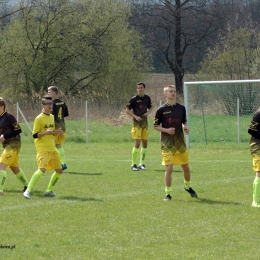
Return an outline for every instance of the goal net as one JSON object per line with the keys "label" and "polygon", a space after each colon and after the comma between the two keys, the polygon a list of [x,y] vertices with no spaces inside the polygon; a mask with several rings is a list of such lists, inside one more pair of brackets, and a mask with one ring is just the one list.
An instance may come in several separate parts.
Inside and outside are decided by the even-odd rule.
{"label": "goal net", "polygon": [[249,142],[250,137],[247,131],[249,125],[254,113],[260,106],[260,79],[258,80],[241,80],[219,81],[210,81],[184,82],[184,101],[187,113],[187,118],[190,130],[190,134],[186,136],[186,142],[188,148],[191,143],[204,143],[206,144],[214,142]]}

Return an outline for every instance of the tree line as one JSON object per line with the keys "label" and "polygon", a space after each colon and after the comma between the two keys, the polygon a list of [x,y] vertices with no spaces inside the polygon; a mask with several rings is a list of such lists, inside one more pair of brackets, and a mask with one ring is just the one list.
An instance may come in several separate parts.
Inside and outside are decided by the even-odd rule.
{"label": "tree line", "polygon": [[174,74],[177,92],[182,92],[182,86],[185,75],[192,72],[198,80],[243,79],[256,78],[259,71],[259,49],[258,44],[260,16],[260,2],[255,0],[120,0],[24,0],[12,2],[2,2],[0,6],[1,10],[0,62],[0,85],[1,91],[16,100],[34,97],[36,100],[49,85],[59,85],[67,96],[79,96],[102,105],[103,102],[116,104],[118,101],[129,98],[129,93],[135,93],[134,85],[142,78],[143,73],[152,72],[168,72]]}

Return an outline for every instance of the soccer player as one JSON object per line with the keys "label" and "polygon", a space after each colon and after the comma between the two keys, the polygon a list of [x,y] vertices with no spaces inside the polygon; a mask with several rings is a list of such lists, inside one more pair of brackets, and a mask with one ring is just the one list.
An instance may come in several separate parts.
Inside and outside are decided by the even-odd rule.
{"label": "soccer player", "polygon": [[253,168],[256,174],[255,177],[253,184],[253,198],[252,207],[256,207],[260,208],[260,110],[258,110],[254,115],[251,121],[250,125],[248,129],[248,133],[251,135],[250,144],[250,151],[252,156]]}
{"label": "soccer player", "polygon": [[52,113],[54,115],[55,119],[55,126],[56,130],[62,127],[63,133],[62,135],[56,135],[55,138],[55,144],[60,157],[61,162],[63,171],[64,170],[68,168],[65,162],[65,155],[64,150],[62,146],[66,138],[66,127],[64,118],[68,116],[69,116],[67,105],[66,106],[65,102],[57,98],[58,94],[58,87],[54,86],[50,86],[49,88],[48,86],[48,93],[52,98],[53,102]]}
{"label": "soccer player", "polygon": [[25,198],[30,199],[31,197],[31,192],[33,188],[39,179],[46,170],[56,169],[52,175],[47,188],[43,195],[52,197],[56,196],[53,190],[54,186],[59,179],[62,173],[62,167],[61,169],[60,159],[57,150],[55,146],[55,142],[54,135],[62,135],[62,128],[55,130],[55,126],[54,117],[51,113],[53,104],[51,96],[43,96],[41,104],[42,112],[36,117],[34,121],[33,132],[33,136],[36,149],[37,153],[37,159],[38,169],[32,176],[30,180],[27,188],[23,194]]}
{"label": "soccer player", "polygon": [[4,99],[0,96],[0,142],[2,142],[3,147],[3,151],[0,158],[0,195],[4,195],[4,190],[3,192],[5,182],[7,175],[6,168],[9,167],[23,186],[23,192],[27,187],[28,181],[24,173],[19,166],[19,154],[21,147],[21,142],[20,133],[22,132],[21,128],[19,124],[16,120],[14,116],[7,112],[6,111],[6,105]]}
{"label": "soccer player", "polygon": [[[126,113],[133,117],[133,122],[131,132],[132,137],[134,140],[134,146],[132,150],[132,160],[131,169],[134,171],[145,170],[146,168],[144,163],[147,150],[148,140],[148,123],[147,116],[151,113],[152,109],[152,104],[151,100],[149,96],[145,94],[145,84],[140,81],[137,85],[137,95],[132,97],[128,103],[126,107]],[[140,154],[140,163],[137,167],[137,163],[138,151],[142,141],[142,146]]]}
{"label": "soccer player", "polygon": [[173,166],[177,165],[181,165],[184,175],[184,189],[193,197],[197,198],[198,196],[196,192],[191,188],[191,177],[189,165],[188,152],[184,139],[184,131],[187,135],[189,132],[186,115],[186,110],[184,106],[176,102],[176,89],[174,85],[169,85],[164,88],[164,95],[166,98],[166,103],[161,106],[156,112],[154,123],[154,129],[161,132],[161,141],[162,161],[162,165],[166,165],[165,178],[165,190],[166,196],[163,200],[167,201],[171,200],[172,196],[172,178]]}

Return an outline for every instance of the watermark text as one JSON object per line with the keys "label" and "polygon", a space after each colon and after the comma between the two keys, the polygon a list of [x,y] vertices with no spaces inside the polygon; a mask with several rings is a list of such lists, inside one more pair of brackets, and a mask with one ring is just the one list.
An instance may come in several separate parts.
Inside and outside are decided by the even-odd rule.
{"label": "watermark text", "polygon": [[4,245],[0,244],[0,249],[11,249],[11,250],[15,249],[16,246],[14,245]]}

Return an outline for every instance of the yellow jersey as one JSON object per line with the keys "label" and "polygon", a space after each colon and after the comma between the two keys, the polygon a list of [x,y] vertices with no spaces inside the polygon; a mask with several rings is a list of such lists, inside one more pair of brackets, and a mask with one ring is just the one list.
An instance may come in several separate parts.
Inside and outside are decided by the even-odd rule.
{"label": "yellow jersey", "polygon": [[[46,131],[50,128],[50,129],[55,130],[54,116],[52,114],[48,115],[44,113],[41,113],[35,118],[34,123],[33,130],[33,134],[34,134]],[[45,135],[39,138],[35,138],[34,141],[37,152],[49,151],[48,152],[56,151],[54,135]]]}

